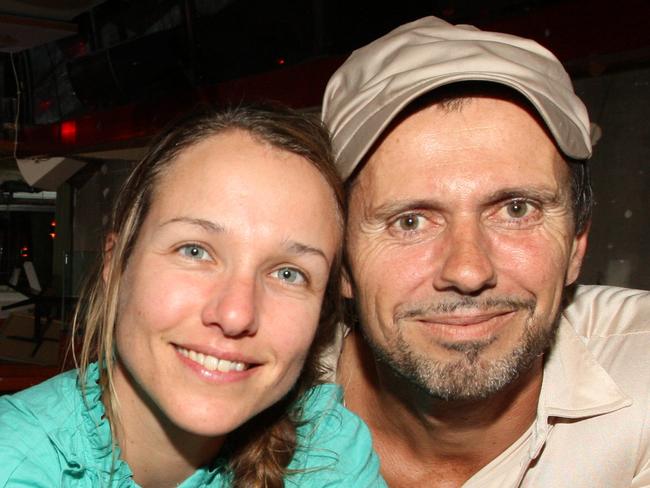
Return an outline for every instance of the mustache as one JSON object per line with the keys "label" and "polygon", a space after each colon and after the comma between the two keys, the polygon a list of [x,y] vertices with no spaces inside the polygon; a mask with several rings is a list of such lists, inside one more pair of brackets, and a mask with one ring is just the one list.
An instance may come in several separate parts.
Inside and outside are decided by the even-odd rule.
{"label": "mustache", "polygon": [[482,298],[469,296],[458,296],[460,297],[426,303],[406,304],[394,313],[394,321],[406,320],[419,317],[452,313],[459,310],[472,310],[488,312],[495,311],[505,311],[526,310],[532,313],[536,306],[536,300],[532,299],[524,299],[516,297],[486,297]]}

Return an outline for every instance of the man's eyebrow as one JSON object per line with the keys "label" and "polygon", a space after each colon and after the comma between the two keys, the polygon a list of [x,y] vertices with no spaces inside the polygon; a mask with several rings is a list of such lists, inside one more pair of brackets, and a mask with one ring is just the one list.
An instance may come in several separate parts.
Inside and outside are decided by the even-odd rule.
{"label": "man's eyebrow", "polygon": [[221,233],[225,231],[225,228],[220,224],[209,220],[197,218],[183,217],[176,217],[162,223],[161,227],[172,224],[176,223],[180,223],[192,225],[200,227],[209,232],[216,233]]}
{"label": "man's eyebrow", "polygon": [[287,249],[289,252],[301,255],[308,254],[319,256],[323,258],[328,264],[330,264],[325,253],[321,249],[311,246],[295,241],[286,241]]}
{"label": "man's eyebrow", "polygon": [[501,189],[489,195],[486,200],[489,202],[497,202],[516,199],[525,199],[536,200],[543,203],[550,204],[555,204],[562,201],[562,192],[558,190],[539,188],[516,187],[512,188]]}
{"label": "man's eyebrow", "polygon": [[371,214],[373,219],[380,220],[384,220],[404,212],[419,210],[432,210],[440,207],[439,206],[434,199],[405,199],[403,200],[394,200],[383,203],[372,210]]}
{"label": "man's eyebrow", "polygon": [[[431,198],[421,199],[407,199],[393,200],[385,202],[371,210],[370,215],[373,220],[382,221],[405,212],[421,210],[437,210],[445,207],[444,201],[439,201],[432,196]],[[498,190],[488,195],[485,199],[486,202],[491,203],[513,199],[525,199],[536,200],[550,205],[559,203],[563,201],[563,192],[555,189],[522,187],[512,187]]]}

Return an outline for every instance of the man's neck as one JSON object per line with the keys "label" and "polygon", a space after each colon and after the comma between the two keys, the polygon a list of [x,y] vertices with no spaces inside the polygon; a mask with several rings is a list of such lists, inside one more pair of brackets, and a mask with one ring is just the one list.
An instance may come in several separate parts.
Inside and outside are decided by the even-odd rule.
{"label": "man's neck", "polygon": [[542,358],[538,359],[531,369],[506,388],[490,398],[485,400],[455,402],[436,399],[398,377],[387,367],[377,362],[360,334],[351,333],[345,341],[337,373],[338,380],[345,392],[346,405],[366,422],[372,431],[374,446],[382,461],[382,473],[391,487],[410,486],[422,486],[422,480],[426,480],[426,486],[452,487],[459,486],[513,444],[533,423],[536,413],[542,378]]}

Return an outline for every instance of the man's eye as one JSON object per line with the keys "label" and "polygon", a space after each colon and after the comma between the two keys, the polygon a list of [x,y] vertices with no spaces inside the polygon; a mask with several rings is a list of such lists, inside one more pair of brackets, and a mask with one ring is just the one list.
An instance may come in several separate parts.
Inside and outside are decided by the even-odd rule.
{"label": "man's eye", "polygon": [[306,282],[306,279],[303,273],[294,268],[288,267],[282,267],[273,272],[273,275],[282,281],[292,284],[302,284]]}
{"label": "man's eye", "polygon": [[422,224],[423,216],[413,213],[409,213],[399,217],[396,221],[396,224],[399,226],[400,230],[406,231],[410,231],[417,230]]}
{"label": "man's eye", "polygon": [[536,225],[542,221],[544,217],[542,206],[532,201],[524,199],[513,199],[499,204],[492,216],[492,221],[500,225],[505,225],[509,227],[522,228],[527,228]]}
{"label": "man's eye", "polygon": [[514,200],[507,203],[506,210],[509,217],[515,219],[519,219],[524,217],[532,210],[531,205],[527,202],[523,200]]}
{"label": "man's eye", "polygon": [[207,251],[202,247],[198,245],[194,244],[190,244],[180,247],[179,250],[180,254],[184,257],[196,260],[204,260],[209,259],[209,255]]}

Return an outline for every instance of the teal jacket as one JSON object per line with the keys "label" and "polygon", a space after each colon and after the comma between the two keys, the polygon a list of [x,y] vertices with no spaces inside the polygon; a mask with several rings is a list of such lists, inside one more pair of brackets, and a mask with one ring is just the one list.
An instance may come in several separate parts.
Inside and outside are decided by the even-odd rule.
{"label": "teal jacket", "polygon": [[[113,448],[109,424],[105,419],[100,387],[97,383],[98,375],[97,365],[89,367],[85,404],[77,382],[77,372],[73,370],[57,376],[41,384],[19,393],[0,397],[0,487],[136,487],[130,468],[119,456],[119,447]],[[379,460],[372,450],[370,433],[361,420],[341,405],[342,394],[338,385],[324,384],[312,388],[307,394],[304,405],[304,417],[307,422],[298,429],[298,449],[288,469],[297,471],[285,478],[285,487],[386,487],[379,474]],[[230,479],[223,460],[215,460],[214,464],[199,469],[181,484],[181,488],[200,487],[229,487]]]}

